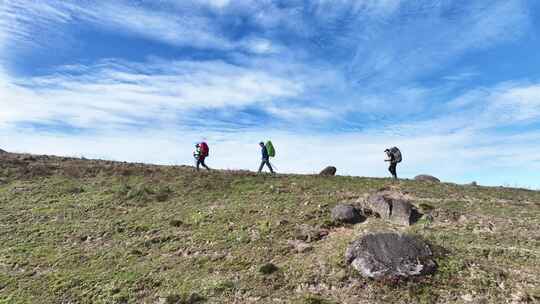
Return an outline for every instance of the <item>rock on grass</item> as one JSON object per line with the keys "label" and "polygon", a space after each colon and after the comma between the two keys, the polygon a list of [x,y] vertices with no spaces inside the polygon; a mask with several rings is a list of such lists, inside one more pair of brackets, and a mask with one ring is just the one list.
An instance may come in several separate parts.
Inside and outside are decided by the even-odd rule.
{"label": "rock on grass", "polygon": [[389,220],[396,224],[408,226],[413,222],[413,215],[415,208],[410,202],[398,193],[378,192],[368,197],[367,202],[367,207],[373,212],[379,215],[383,219]]}
{"label": "rock on grass", "polygon": [[329,166],[325,168],[319,173],[319,175],[324,176],[334,176],[336,174],[337,170],[337,168],[333,166]]}
{"label": "rock on grass", "polygon": [[364,277],[380,279],[405,278],[432,273],[436,269],[436,265],[432,257],[432,252],[429,246],[422,240],[416,236],[393,233],[378,233],[366,235],[350,244],[345,253],[345,262],[350,265],[360,273]]}
{"label": "rock on grass", "polygon": [[259,272],[265,275],[268,275],[273,273],[277,271],[279,268],[275,265],[271,263],[266,263],[259,268]]}
{"label": "rock on grass", "polygon": [[352,224],[360,222],[362,219],[362,217],[359,211],[353,206],[349,204],[340,204],[336,206],[331,210],[331,216],[333,221],[337,222],[346,223],[350,223]]}
{"label": "rock on grass", "polygon": [[170,220],[169,224],[174,227],[181,227],[184,223],[180,220],[172,219],[174,220]]}
{"label": "rock on grass", "polygon": [[433,176],[425,174],[420,174],[422,175],[417,175],[414,179],[417,181],[431,182],[435,183],[439,183],[440,181],[439,179]]}
{"label": "rock on grass", "polygon": [[184,295],[172,294],[160,299],[161,300],[157,303],[170,304],[191,304],[202,303],[206,301],[206,298],[196,293],[192,293],[190,294]]}

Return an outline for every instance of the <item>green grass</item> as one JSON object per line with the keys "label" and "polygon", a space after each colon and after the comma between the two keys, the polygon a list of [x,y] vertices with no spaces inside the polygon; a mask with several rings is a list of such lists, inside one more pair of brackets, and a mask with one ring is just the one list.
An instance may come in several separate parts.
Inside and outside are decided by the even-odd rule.
{"label": "green grass", "polygon": [[[0,240],[0,303],[459,303],[471,298],[478,303],[504,303],[510,300],[533,303],[540,302],[538,287],[540,279],[540,193],[521,189],[478,187],[402,181],[396,184],[386,179],[289,175],[257,175],[246,172],[217,171],[197,173],[190,167],[171,167],[56,158],[24,160],[25,155],[8,155],[0,160]],[[343,255],[348,243],[356,237],[375,231],[398,231],[418,234],[430,242],[436,254],[438,270],[433,276],[399,283],[366,280],[344,264]],[[375,218],[353,226],[334,226],[329,223],[330,209],[339,202],[349,202],[386,186],[391,186],[412,196],[414,204],[430,212],[434,220],[423,220],[410,227],[399,227]],[[314,231],[328,227],[330,235],[312,243],[313,249],[299,254],[287,246],[287,241],[297,238],[300,225],[309,225]]]}

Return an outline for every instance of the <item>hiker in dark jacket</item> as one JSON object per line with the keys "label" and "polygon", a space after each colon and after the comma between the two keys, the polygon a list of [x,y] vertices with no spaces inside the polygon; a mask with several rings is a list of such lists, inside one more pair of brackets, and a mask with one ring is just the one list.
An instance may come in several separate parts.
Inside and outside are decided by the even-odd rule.
{"label": "hiker in dark jacket", "polygon": [[200,165],[201,165],[208,170],[210,170],[210,168],[205,164],[205,160],[206,156],[202,153],[200,144],[196,144],[195,146],[195,150],[193,154],[194,157],[196,162],[196,170],[199,171],[199,169]]}
{"label": "hiker in dark jacket", "polygon": [[389,170],[392,175],[394,179],[397,179],[397,174],[396,170],[398,161],[396,160],[395,155],[389,150],[391,149],[386,149],[385,152],[387,156],[387,159],[384,160],[390,162]]}
{"label": "hiker in dark jacket", "polygon": [[265,142],[260,142],[261,151],[262,155],[262,161],[259,168],[258,172],[260,173],[265,165],[269,168],[270,172],[273,174],[274,172],[269,160],[269,156],[268,151],[264,143]]}

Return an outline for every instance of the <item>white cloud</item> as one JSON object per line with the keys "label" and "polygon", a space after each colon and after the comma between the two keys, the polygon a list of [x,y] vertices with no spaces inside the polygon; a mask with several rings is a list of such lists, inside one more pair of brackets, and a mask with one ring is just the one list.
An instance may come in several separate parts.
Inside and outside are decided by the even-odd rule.
{"label": "white cloud", "polygon": [[191,46],[203,48],[230,49],[234,47],[233,43],[220,34],[209,19],[198,15],[183,13],[174,13],[148,10],[137,7],[112,3],[98,5],[95,7],[79,7],[76,13],[78,16],[100,27],[123,31],[134,34],[141,35],[147,38],[172,44],[182,46]]}
{"label": "white cloud", "polygon": [[317,12],[322,18],[330,16],[341,15],[346,11],[353,14],[365,14],[372,17],[383,17],[395,13],[403,1],[401,0],[316,0],[315,2],[318,6]]}
{"label": "white cloud", "polygon": [[540,83],[503,83],[490,87],[473,89],[450,101],[448,105],[450,110],[455,111],[460,111],[461,115],[466,115],[470,121],[469,125],[476,128],[488,128],[514,126],[514,125],[531,123],[540,119]]}
{"label": "white cloud", "polygon": [[[173,46],[223,50],[227,51],[242,50],[260,54],[272,53],[282,49],[268,40],[260,37],[252,37],[235,41],[227,38],[214,20],[204,14],[196,2],[185,2],[175,10],[160,8],[159,4],[151,8],[142,6],[131,5],[125,1],[105,2],[98,2],[88,7],[84,2],[68,1],[31,2],[19,0],[10,0],[4,5],[0,7],[0,41],[4,42],[0,47],[0,58],[3,52],[15,53],[13,49],[44,47],[57,47],[61,40],[63,45],[77,38],[68,35],[62,26],[84,22],[89,25],[118,34],[131,35],[169,44]],[[222,0],[209,0],[204,3],[220,8],[227,6],[230,1]],[[50,41],[55,37],[61,37],[54,40]]]}
{"label": "white cloud", "polygon": [[223,8],[230,4],[232,2],[229,0],[200,0],[198,1],[204,4],[207,4],[214,7],[219,8]]}
{"label": "white cloud", "polygon": [[282,46],[278,46],[271,42],[270,40],[258,38],[255,38],[251,39],[247,39],[243,40],[243,44],[245,44],[246,48],[247,49],[254,53],[261,54],[265,54],[276,53],[280,51],[283,47]]}
{"label": "white cloud", "polygon": [[269,71],[237,66],[217,61],[200,62],[179,61],[175,62],[159,62],[139,64],[125,64],[114,62],[107,62],[94,66],[69,66],[69,70],[86,70],[82,76],[60,73],[52,75],[18,80],[0,74],[0,105],[4,110],[0,114],[0,123],[37,122],[41,123],[58,121],[80,127],[98,127],[110,124],[124,124],[147,120],[167,121],[178,118],[183,112],[195,109],[237,107],[272,101],[276,99],[297,96],[303,92],[303,83]]}
{"label": "white cloud", "polygon": [[527,122],[536,121],[540,116],[540,84],[521,86],[509,88],[495,95],[491,101],[492,107],[490,110],[499,117],[498,121],[517,122]]}
{"label": "white cloud", "polygon": [[[54,22],[64,22],[66,16],[60,13],[52,7],[47,4],[38,1],[35,5],[29,5],[25,7],[24,2],[18,1],[7,1],[0,6],[0,42],[0,59],[5,56],[5,52],[13,48],[20,49],[23,45],[33,47],[35,47],[37,42],[32,36],[41,29],[43,29],[46,24]],[[42,10],[44,13],[42,18],[33,18],[33,15],[39,14]],[[29,14],[19,14],[23,9]],[[30,24],[32,24],[33,30],[29,30]]]}
{"label": "white cloud", "polygon": [[339,113],[327,109],[311,107],[288,107],[271,105],[264,108],[267,112],[275,116],[280,118],[298,123],[299,122],[312,120],[319,121],[325,121],[331,119],[337,120],[339,117]]}

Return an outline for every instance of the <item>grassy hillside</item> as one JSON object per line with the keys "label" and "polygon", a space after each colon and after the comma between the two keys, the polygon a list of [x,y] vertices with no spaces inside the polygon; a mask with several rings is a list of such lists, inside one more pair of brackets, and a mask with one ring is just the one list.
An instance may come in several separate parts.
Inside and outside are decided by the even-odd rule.
{"label": "grassy hillside", "polygon": [[[540,192],[516,189],[434,184],[409,181],[394,183],[386,179],[289,175],[257,175],[247,172],[216,171],[196,173],[189,167],[158,166],[40,156],[0,154],[0,303],[540,303]],[[419,234],[431,243],[437,256],[438,271],[430,277],[404,282],[378,282],[362,278],[344,265],[343,256],[348,243],[355,237],[374,231],[397,231]],[[411,196],[414,204],[434,216],[432,221],[425,218],[410,227],[395,226],[375,217],[352,226],[337,226],[330,222],[330,209],[339,202],[352,202],[387,185]],[[298,253],[287,242],[296,239],[310,241],[311,250]]]}

